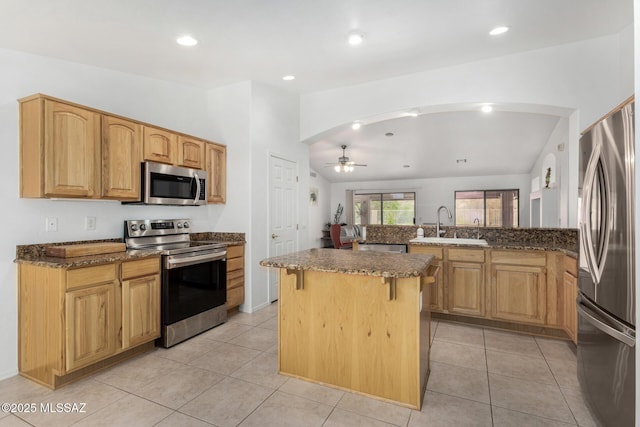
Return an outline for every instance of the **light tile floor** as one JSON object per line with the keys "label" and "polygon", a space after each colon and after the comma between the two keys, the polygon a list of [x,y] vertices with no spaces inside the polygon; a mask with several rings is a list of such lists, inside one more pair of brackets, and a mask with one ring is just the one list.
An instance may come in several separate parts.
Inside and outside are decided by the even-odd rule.
{"label": "light tile floor", "polygon": [[212,426],[368,426],[596,426],[583,400],[576,378],[576,357],[569,344],[562,341],[528,336],[439,321],[432,321],[432,371],[422,411],[416,411],[354,394],[282,376],[277,374],[277,306],[274,304],[253,314],[237,313],[226,323],[170,349],[159,348],[54,392],[18,376],[0,382],[0,402],[33,403],[40,409],[40,403],[86,403],[85,413],[0,413],[0,427],[19,426]]}

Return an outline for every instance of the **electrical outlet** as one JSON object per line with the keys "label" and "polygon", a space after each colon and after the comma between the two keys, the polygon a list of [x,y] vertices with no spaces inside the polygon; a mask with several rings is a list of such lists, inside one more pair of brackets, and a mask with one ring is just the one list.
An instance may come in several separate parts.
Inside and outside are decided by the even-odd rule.
{"label": "electrical outlet", "polygon": [[56,217],[47,217],[46,220],[46,231],[49,232],[57,232],[58,230],[58,218]]}
{"label": "electrical outlet", "polygon": [[94,216],[86,216],[85,219],[85,230],[89,230],[88,231],[97,229],[96,228],[96,217]]}

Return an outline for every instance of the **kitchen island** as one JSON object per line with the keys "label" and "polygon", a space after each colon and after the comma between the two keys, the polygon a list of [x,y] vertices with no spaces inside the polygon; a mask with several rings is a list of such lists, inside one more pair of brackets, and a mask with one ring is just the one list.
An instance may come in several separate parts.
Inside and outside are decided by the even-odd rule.
{"label": "kitchen island", "polygon": [[416,409],[421,407],[429,371],[430,314],[426,306],[421,306],[423,286],[433,282],[437,267],[432,266],[433,256],[421,254],[404,254],[369,252],[357,252],[332,249],[311,249],[260,261],[263,266],[279,268],[278,353],[279,373],[375,397]]}

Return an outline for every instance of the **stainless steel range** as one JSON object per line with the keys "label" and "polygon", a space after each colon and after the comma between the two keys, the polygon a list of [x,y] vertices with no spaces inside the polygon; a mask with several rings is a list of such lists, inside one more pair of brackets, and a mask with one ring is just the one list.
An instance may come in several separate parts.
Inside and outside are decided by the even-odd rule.
{"label": "stainless steel range", "polygon": [[191,241],[190,236],[191,223],[189,219],[171,220],[125,220],[124,231],[125,242],[128,249],[151,249],[160,250],[162,255],[161,290],[161,308],[162,330],[161,344],[166,348],[170,347],[189,338],[226,321],[226,245],[222,243]]}

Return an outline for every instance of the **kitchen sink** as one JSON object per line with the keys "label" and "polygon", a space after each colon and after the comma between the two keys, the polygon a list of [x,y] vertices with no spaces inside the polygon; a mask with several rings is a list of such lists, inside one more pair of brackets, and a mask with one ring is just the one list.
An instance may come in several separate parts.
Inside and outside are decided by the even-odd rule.
{"label": "kitchen sink", "polygon": [[426,243],[435,244],[452,245],[450,244],[459,245],[489,246],[485,239],[454,238],[420,237],[410,240],[410,243]]}

